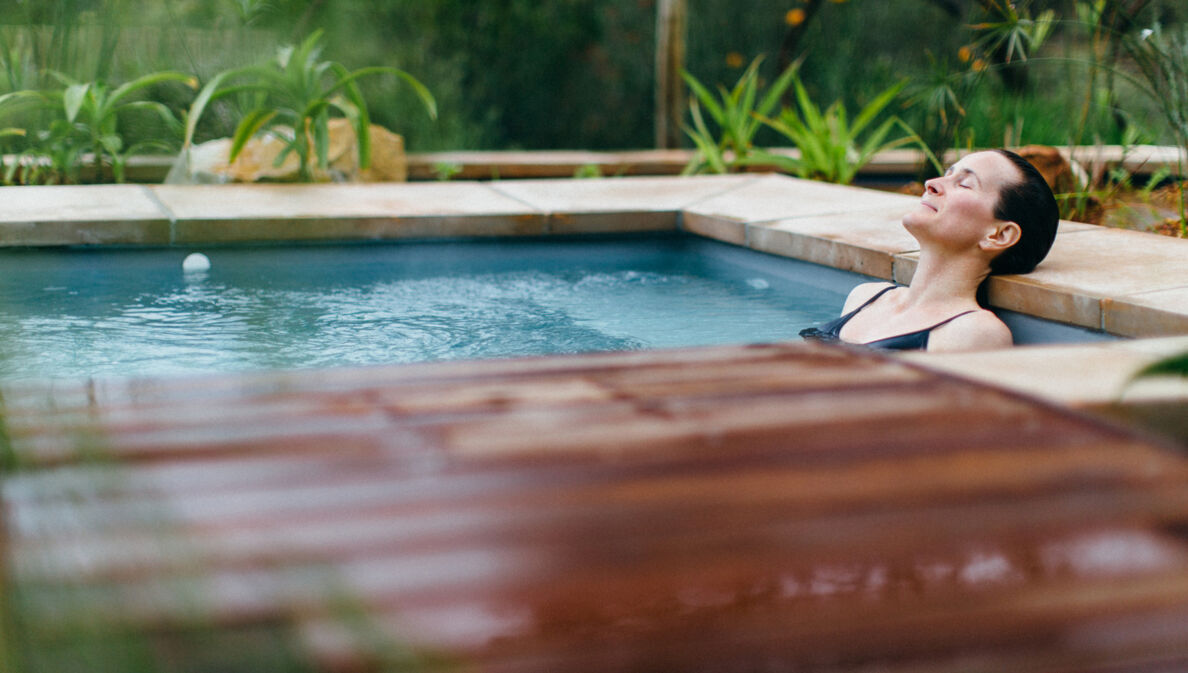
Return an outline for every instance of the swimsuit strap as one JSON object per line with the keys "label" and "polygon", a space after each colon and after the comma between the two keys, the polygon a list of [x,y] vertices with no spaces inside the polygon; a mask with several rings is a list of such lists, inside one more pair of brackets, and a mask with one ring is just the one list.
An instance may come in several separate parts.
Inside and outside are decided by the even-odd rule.
{"label": "swimsuit strap", "polygon": [[972,309],[953,316],[935,324],[935,325],[919,331],[932,331],[958,318],[968,314],[975,313],[978,309]]}
{"label": "swimsuit strap", "polygon": [[898,285],[892,284],[878,292],[869,299],[848,314],[851,317],[874,302],[886,293],[899,287]]}

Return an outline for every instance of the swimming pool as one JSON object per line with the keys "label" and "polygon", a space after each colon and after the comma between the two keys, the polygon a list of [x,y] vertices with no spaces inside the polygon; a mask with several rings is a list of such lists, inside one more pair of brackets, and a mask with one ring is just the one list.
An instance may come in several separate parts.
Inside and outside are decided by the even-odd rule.
{"label": "swimming pool", "polygon": [[835,317],[849,289],[869,277],[773,256],[693,236],[649,235],[611,238],[595,237],[311,246],[222,247],[204,250],[212,265],[206,273],[183,273],[182,262],[189,249],[137,249],[19,250],[0,253],[0,379],[120,377],[343,366],[793,340],[801,328]]}
{"label": "swimming pool", "polygon": [[854,276],[831,269],[794,264],[770,264],[765,255],[691,237],[649,236],[613,239],[482,241],[327,246],[231,247],[204,250],[213,265],[206,273],[184,273],[181,262],[188,251],[173,249],[135,250],[10,251],[0,256],[0,378],[112,377],[355,365],[635,349],[790,339],[803,327],[834,314]]}

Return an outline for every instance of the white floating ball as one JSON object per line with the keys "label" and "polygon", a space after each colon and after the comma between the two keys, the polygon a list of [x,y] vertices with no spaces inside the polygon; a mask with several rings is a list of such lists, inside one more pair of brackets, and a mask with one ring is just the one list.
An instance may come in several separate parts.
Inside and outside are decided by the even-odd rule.
{"label": "white floating ball", "polygon": [[208,257],[201,253],[190,253],[183,261],[182,268],[185,273],[195,273],[208,271],[211,267],[211,263]]}

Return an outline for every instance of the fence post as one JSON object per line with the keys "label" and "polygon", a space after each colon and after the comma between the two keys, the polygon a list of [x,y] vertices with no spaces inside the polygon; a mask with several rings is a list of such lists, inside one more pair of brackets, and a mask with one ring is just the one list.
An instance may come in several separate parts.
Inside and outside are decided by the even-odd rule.
{"label": "fence post", "polygon": [[683,115],[684,101],[684,87],[680,72],[684,66],[687,25],[687,0],[659,0],[657,7],[656,37],[655,140],[657,149],[676,148],[680,146],[680,121]]}

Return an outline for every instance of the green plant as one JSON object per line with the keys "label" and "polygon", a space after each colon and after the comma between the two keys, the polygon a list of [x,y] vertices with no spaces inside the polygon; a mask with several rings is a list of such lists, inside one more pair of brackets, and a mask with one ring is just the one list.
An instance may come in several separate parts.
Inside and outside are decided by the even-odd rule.
{"label": "green plant", "polygon": [[601,167],[595,163],[589,163],[579,166],[575,171],[573,177],[579,179],[596,179],[604,177]]}
{"label": "green plant", "polygon": [[16,41],[10,42],[4,35],[3,31],[0,31],[0,72],[4,79],[0,80],[0,91],[7,92],[29,89],[37,87],[34,83],[36,68],[32,60],[31,52],[24,42],[23,35],[18,35]]}
{"label": "green plant", "polygon": [[[1158,22],[1144,30],[1137,36],[1126,36],[1123,40],[1123,46],[1138,70],[1139,75],[1134,80],[1141,90],[1156,103],[1181,152],[1178,172],[1180,176],[1188,175],[1185,170],[1184,153],[1188,151],[1188,25],[1165,30]],[[1181,237],[1188,236],[1188,207],[1182,181],[1179,185],[1179,231]]]}
{"label": "green plant", "polygon": [[1139,371],[1133,376],[1133,380],[1159,376],[1176,376],[1188,378],[1188,352],[1186,352],[1164,358],[1148,365]]}
{"label": "green plant", "polygon": [[267,0],[230,0],[236,11],[241,24],[245,26],[250,25],[258,21],[268,13],[276,10],[275,5]]}
{"label": "green plant", "polygon": [[1037,51],[1051,32],[1056,12],[1050,9],[1044,11],[1034,18],[1029,15],[1025,6],[1021,7],[1009,0],[982,0],[991,16],[990,20],[972,26],[973,30],[980,34],[974,44],[994,56],[1004,64],[1009,64],[1015,61],[1026,61],[1030,52]]}
{"label": "green plant", "polygon": [[1117,86],[1119,61],[1123,53],[1123,42],[1131,37],[1138,25],[1136,21],[1139,14],[1150,4],[1151,0],[1077,0],[1072,4],[1078,24],[1086,28],[1088,63],[1085,94],[1081,107],[1077,138],[1084,137],[1091,108],[1096,107],[1107,109],[1109,118],[1116,129],[1123,129],[1131,122],[1122,110]]}
{"label": "green plant", "polygon": [[[1132,172],[1120,164],[1109,171],[1109,178],[1112,184],[1117,185],[1119,190],[1132,190],[1145,202],[1149,202],[1155,189],[1167,179],[1173,176],[1170,167],[1164,165],[1152,172],[1140,188],[1134,184]],[[1123,133],[1121,145],[1123,157],[1129,155],[1136,144],[1150,142],[1144,135],[1144,131],[1139,127],[1131,125],[1126,127]]]}
{"label": "green plant", "polygon": [[460,164],[455,162],[439,162],[434,164],[433,168],[433,172],[437,180],[442,182],[449,181],[462,172],[464,167]]}
{"label": "green plant", "polygon": [[210,80],[197,96],[188,113],[183,146],[183,153],[192,145],[198,122],[211,102],[232,95],[243,96],[250,108],[242,117],[233,135],[229,161],[234,161],[250,139],[268,129],[283,138],[285,145],[275,164],[279,166],[292,152],[298,156],[300,180],[309,181],[314,178],[314,166],[325,172],[328,166],[329,120],[333,110],[348,119],[355,132],[360,169],[370,166],[370,121],[366,102],[357,84],[358,80],[369,75],[388,74],[398,76],[410,85],[432,118],[436,118],[436,103],[428,89],[408,72],[392,67],[371,67],[350,71],[340,63],[321,60],[321,31],[315,31],[297,46],[281,48],[275,59],[269,63],[221,72]]}
{"label": "green plant", "polygon": [[181,82],[193,87],[197,85],[191,76],[175,72],[151,73],[113,88],[101,81],[79,82],[61,73],[54,72],[50,75],[59,82],[61,88],[46,90],[23,90],[0,96],[0,111],[6,107],[12,110],[32,106],[46,113],[36,119],[37,127],[30,129],[9,129],[9,135],[25,135],[31,143],[18,160],[6,168],[5,181],[10,182],[18,178],[15,171],[22,166],[21,182],[72,183],[79,181],[80,163],[88,153],[97,178],[106,164],[111,167],[116,182],[123,182],[127,157],[151,147],[174,149],[166,139],[153,138],[127,146],[119,128],[121,117],[136,110],[157,115],[170,131],[180,136],[182,125],[167,106],[155,101],[133,99],[134,95],[150,87],[166,82]]}
{"label": "green plant", "polygon": [[[800,157],[791,157],[758,150],[746,162],[771,164],[801,177],[843,184],[851,183],[858,171],[870,161],[877,152],[914,142],[920,146],[939,171],[939,163],[916,133],[896,116],[889,117],[867,134],[867,129],[904,88],[907,82],[899,82],[884,90],[862,108],[852,121],[843,103],[839,99],[823,111],[811,99],[799,77],[792,78],[798,109],[785,106],[778,119],[756,117],[791,141],[799,151]],[[907,135],[891,140],[886,139],[894,126],[899,126]]]}
{"label": "green plant", "polygon": [[[707,172],[722,173],[734,172],[747,163],[754,151],[754,136],[762,126],[760,118],[769,114],[778,104],[796,74],[799,64],[795,63],[784,70],[756,103],[760,89],[758,69],[763,57],[757,57],[742,74],[734,87],[728,90],[722,85],[717,86],[719,99],[687,71],[681,73],[694,95],[690,100],[690,112],[693,126],[683,128],[697,147],[697,155],[684,170],[685,175]],[[717,134],[709,128],[702,113],[703,106],[717,125]]]}

